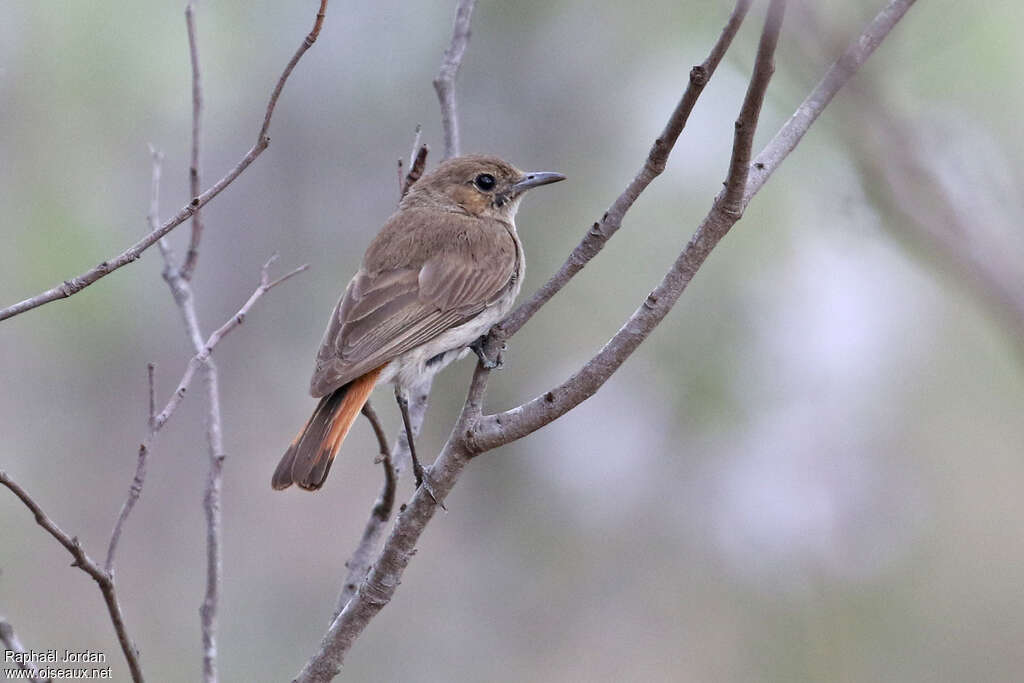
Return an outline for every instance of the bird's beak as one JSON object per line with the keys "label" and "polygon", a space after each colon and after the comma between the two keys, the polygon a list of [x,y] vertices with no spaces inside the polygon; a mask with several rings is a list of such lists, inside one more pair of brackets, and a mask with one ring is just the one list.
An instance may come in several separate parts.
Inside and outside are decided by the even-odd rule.
{"label": "bird's beak", "polygon": [[513,194],[517,195],[533,188],[565,180],[566,176],[553,172],[529,172],[524,175],[522,179],[513,185],[511,189]]}

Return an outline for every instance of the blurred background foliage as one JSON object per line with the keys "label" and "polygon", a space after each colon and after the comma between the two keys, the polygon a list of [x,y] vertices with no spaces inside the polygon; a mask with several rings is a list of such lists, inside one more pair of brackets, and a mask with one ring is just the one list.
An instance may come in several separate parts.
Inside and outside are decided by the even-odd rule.
{"label": "blurred background foliage", "polygon": [[[1024,665],[1024,483],[1021,343],[1009,321],[923,241],[863,159],[885,162],[889,147],[869,144],[896,123],[928,143],[918,148],[967,218],[956,243],[986,247],[1020,268],[1024,48],[1017,38],[1024,12],[1019,2],[920,1],[857,78],[858,90],[843,91],[701,271],[669,318],[598,395],[546,430],[474,462],[427,533],[394,601],[372,624],[346,662],[349,681],[1014,680]],[[259,266],[276,250],[282,270],[309,261],[312,270],[269,294],[218,350],[228,454],[223,501],[225,550],[219,650],[224,681],[287,680],[314,650],[331,614],[344,566],[380,485],[371,431],[359,422],[320,495],[270,491],[271,468],[314,404],[305,391],[324,321],[361,254],[398,199],[394,160],[407,156],[417,122],[438,159],[442,145],[432,80],[451,32],[452,1],[332,2],[321,38],[290,79],[271,126],[271,148],[205,211],[207,229],[194,283],[206,333],[236,311],[258,281]],[[6,2],[0,24],[0,203],[3,207],[0,289],[6,306],[118,253],[144,232],[150,170],[147,141],[164,151],[163,215],[186,203],[191,91],[182,2]],[[458,86],[464,151],[502,154],[523,168],[563,171],[571,181],[530,197],[519,216],[529,263],[524,293],[538,287],[630,179],[732,7],[728,2],[481,2]],[[146,363],[155,360],[161,401],[178,380],[190,351],[154,251],[77,295],[0,324],[0,464],[97,557],[131,480],[138,443],[146,433]],[[487,401],[490,409],[507,408],[559,382],[599,348],[652,288],[706,212],[726,170],[732,125],[749,74],[763,3],[758,3],[694,113],[664,175],[644,194],[606,250],[514,339]],[[207,466],[200,393],[189,396],[157,441],[145,492],[122,542],[116,578],[150,680],[196,680],[205,541],[200,499]],[[316,3],[221,3],[202,1],[197,16],[206,100],[204,186],[221,176],[253,143],[271,86],[311,23]],[[0,606],[28,647],[104,650],[121,681],[127,675],[98,593],[12,495],[0,495]],[[756,147],[787,118],[838,51],[882,3],[793,1]],[[436,453],[460,405],[472,366],[467,360],[440,378],[419,444]],[[399,418],[383,390],[375,402],[393,430]],[[188,228],[171,240],[181,254]]]}

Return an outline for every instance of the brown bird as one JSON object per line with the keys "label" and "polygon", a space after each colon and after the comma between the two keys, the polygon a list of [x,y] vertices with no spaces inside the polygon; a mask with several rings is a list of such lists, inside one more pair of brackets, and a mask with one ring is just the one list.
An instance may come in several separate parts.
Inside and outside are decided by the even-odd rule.
{"label": "brown bird", "polygon": [[477,341],[508,313],[520,289],[526,263],[514,220],[521,198],[528,189],[564,180],[564,175],[548,172],[523,172],[493,156],[465,156],[448,160],[414,184],[366,251],[360,269],[351,280],[331,316],[318,353],[310,391],[321,402],[283,456],[272,477],[273,489],[284,489],[294,483],[310,491],[322,487],[338,449],[377,383],[393,382],[409,441],[417,486],[423,483],[424,473],[413,448],[408,411],[408,394],[451,362],[474,350],[488,363]]}

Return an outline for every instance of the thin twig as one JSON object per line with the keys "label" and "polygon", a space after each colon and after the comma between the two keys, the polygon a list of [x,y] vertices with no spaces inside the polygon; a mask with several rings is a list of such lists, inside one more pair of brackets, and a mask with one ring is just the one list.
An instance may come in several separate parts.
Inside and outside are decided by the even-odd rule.
{"label": "thin twig", "polygon": [[517,307],[495,330],[495,335],[503,340],[511,337],[549,300],[556,294],[584,267],[598,254],[608,241],[619,229],[626,214],[636,200],[652,181],[662,173],[675,144],[704,88],[716,70],[742,23],[751,5],[751,0],[738,0],[718,39],[706,59],[691,70],[688,85],[661,133],[655,140],[641,168],[632,181],[597,222],[593,224],[557,272],[528,300]]}
{"label": "thin twig", "polygon": [[[160,421],[156,411],[154,365],[149,363],[148,374],[149,392],[148,434],[139,446],[136,465],[136,470],[125,501],[122,506],[111,532],[107,550],[104,568],[110,576],[114,577],[116,554],[124,524],[141,494],[146,479],[148,455],[157,432],[163,425],[167,418]],[[151,192],[147,220],[150,228],[159,223],[159,203],[161,174],[163,155],[150,143],[149,147],[151,158]],[[171,258],[169,247],[165,239],[160,239],[159,248],[166,261]]]}
{"label": "thin twig", "polygon": [[414,130],[414,139],[409,158],[409,164],[410,172],[415,165],[416,159],[419,154],[421,145],[422,129],[422,124],[417,123]]}
{"label": "thin twig", "polygon": [[101,263],[80,275],[67,280],[39,294],[0,310],[0,321],[4,320],[51,302],[69,297],[114,271],[138,259],[143,252],[176,227],[190,218],[236,179],[269,145],[267,131],[279,96],[291,72],[301,57],[315,41],[321,28],[328,0],[321,0],[313,29],[305,38],[278,80],[272,92],[256,142],[235,166],[224,176],[204,192],[193,199],[159,227],[116,256]]}
{"label": "thin twig", "polygon": [[6,472],[0,471],[0,482],[14,493],[32,512],[37,523],[67,549],[74,559],[72,566],[79,568],[95,580],[100,588],[119,642],[129,667],[133,681],[138,683],[144,680],[138,658],[138,652],[128,635],[112,576],[91,559],[82,547],[77,537],[70,536],[65,532],[43,511],[38,503],[20,486],[11,479]]}
{"label": "thin twig", "polygon": [[[199,194],[201,186],[201,128],[203,105],[203,98],[201,74],[196,33],[195,14],[195,0],[189,0],[185,10],[185,14],[190,58],[192,82],[192,130],[191,159],[189,171],[190,194],[195,197]],[[198,258],[198,251],[204,227],[200,210],[197,209],[192,218],[192,228],[189,246],[184,263],[180,269],[181,278],[190,281]]]}
{"label": "thin twig", "polygon": [[[52,678],[41,679],[37,668],[31,658],[27,656],[27,652],[7,618],[0,616],[0,641],[4,646],[6,651],[20,656],[14,657],[19,669],[25,673],[28,679],[50,683]],[[4,661],[10,661],[7,655]]]}
{"label": "thin twig", "polygon": [[445,51],[439,72],[433,83],[440,104],[445,146],[444,160],[460,155],[460,140],[455,91],[455,81],[469,41],[471,16],[477,0],[459,0],[457,5],[452,37],[449,46]]}
{"label": "thin twig", "polygon": [[156,412],[155,395],[156,391],[155,386],[155,379],[154,375],[155,371],[155,364],[151,362],[147,364],[149,395],[149,404],[148,423],[151,427],[154,424]]}

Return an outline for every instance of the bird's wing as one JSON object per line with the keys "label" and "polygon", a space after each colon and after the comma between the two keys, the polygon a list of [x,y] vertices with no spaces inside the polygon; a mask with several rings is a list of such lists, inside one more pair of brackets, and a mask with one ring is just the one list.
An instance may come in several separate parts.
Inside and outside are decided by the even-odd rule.
{"label": "bird's wing", "polygon": [[374,272],[364,268],[353,278],[333,313],[318,354],[316,368],[311,381],[311,394],[319,397],[453,328],[465,323],[497,299],[515,274],[518,259],[517,244],[502,225],[496,239],[487,240],[484,248],[474,240],[456,239],[438,249],[419,264]]}

